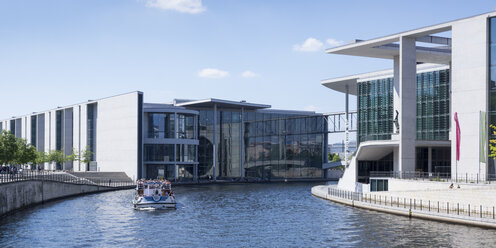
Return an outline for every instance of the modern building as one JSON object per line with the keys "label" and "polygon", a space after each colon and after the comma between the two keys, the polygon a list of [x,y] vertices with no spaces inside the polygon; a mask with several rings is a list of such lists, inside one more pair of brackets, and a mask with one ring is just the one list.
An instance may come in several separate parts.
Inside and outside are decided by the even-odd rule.
{"label": "modern building", "polygon": [[166,178],[174,180],[219,179],[261,178],[270,180],[306,178],[324,178],[323,166],[327,161],[327,127],[324,115],[308,111],[271,110],[270,105],[249,103],[245,101],[232,101],[216,99],[194,100],[175,99],[171,104],[144,103],[142,91],[125,94],[86,102],[11,118],[0,122],[0,129],[11,131],[16,136],[25,139],[36,147],[38,151],[45,152],[60,150],[69,155],[74,150],[77,154],[88,150],[92,152],[92,162],[87,164],[77,161],[60,164],[45,164],[37,166],[49,170],[90,171],[124,171],[132,178]]}
{"label": "modern building", "polygon": [[[357,40],[349,44],[326,50],[326,53],[385,59],[390,60],[392,69],[331,79],[322,80],[323,86],[345,94],[347,100],[349,94],[357,96],[358,126],[358,150],[351,160],[338,187],[350,190],[357,190],[370,182],[370,174],[397,175],[407,178],[408,172],[416,172],[427,177],[444,176],[455,178],[464,178],[468,175],[488,180],[494,179],[496,172],[494,159],[488,158],[488,139],[495,138],[489,128],[489,124],[496,124],[496,11],[480,15],[398,33],[368,40]],[[461,131],[459,147],[459,157],[457,161],[457,125]],[[456,114],[459,126],[455,121]]]}

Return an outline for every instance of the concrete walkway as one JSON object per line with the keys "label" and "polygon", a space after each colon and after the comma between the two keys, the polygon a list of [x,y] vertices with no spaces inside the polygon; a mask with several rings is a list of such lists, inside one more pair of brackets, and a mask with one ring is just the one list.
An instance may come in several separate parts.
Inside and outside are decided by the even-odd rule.
{"label": "concrete walkway", "polygon": [[[335,202],[345,204],[350,206],[417,218],[448,222],[452,223],[476,226],[490,228],[496,228],[495,210],[494,206],[484,206],[472,204],[470,209],[466,208],[461,208],[460,204],[445,202],[444,204],[434,200],[407,198],[401,198],[381,193],[381,194],[371,193],[363,194],[340,190],[337,189],[336,185],[325,185],[323,186],[316,186],[312,188],[312,195]],[[494,189],[486,189],[488,190],[480,193],[480,195],[489,194]],[[452,190],[449,194],[453,196],[462,191],[456,191]],[[440,194],[446,193],[443,191],[437,193]],[[436,193],[430,196],[435,197]]]}

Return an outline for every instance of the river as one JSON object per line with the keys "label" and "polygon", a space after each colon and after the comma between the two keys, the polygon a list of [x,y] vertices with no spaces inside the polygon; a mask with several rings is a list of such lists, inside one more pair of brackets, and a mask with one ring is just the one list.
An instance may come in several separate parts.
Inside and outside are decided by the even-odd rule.
{"label": "river", "polygon": [[0,221],[0,247],[187,247],[395,247],[475,247],[479,246],[489,247],[496,244],[496,230],[492,230],[409,218],[354,208],[326,201],[312,196],[309,191],[316,183],[278,183],[274,184],[246,184],[185,186],[175,187],[177,199],[180,203],[177,210],[155,211],[134,211],[130,202],[135,191],[127,190],[89,195],[51,202],[4,216]]}

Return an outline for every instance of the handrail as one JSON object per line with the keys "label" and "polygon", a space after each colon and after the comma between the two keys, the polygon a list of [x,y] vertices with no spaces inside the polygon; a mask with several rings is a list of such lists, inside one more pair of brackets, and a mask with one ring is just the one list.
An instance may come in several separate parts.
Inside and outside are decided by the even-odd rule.
{"label": "handrail", "polygon": [[0,173],[0,184],[10,183],[14,182],[25,181],[49,181],[66,183],[84,185],[90,185],[112,187],[126,187],[135,185],[135,182],[130,180],[122,181],[124,180],[114,180],[106,178],[100,179],[89,179],[78,177],[62,172],[37,171],[25,170],[23,171],[11,171]]}

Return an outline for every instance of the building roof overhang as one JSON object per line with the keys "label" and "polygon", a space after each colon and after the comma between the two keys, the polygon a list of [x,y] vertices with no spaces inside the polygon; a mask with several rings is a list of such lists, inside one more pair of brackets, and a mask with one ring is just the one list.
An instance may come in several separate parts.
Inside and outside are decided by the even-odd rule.
{"label": "building roof overhang", "polygon": [[218,99],[212,98],[207,99],[199,100],[175,100],[174,103],[175,106],[189,107],[200,108],[213,108],[215,104],[219,108],[234,108],[238,109],[243,108],[247,110],[252,110],[270,108],[272,105],[261,104],[249,103],[245,101],[234,101]]}

